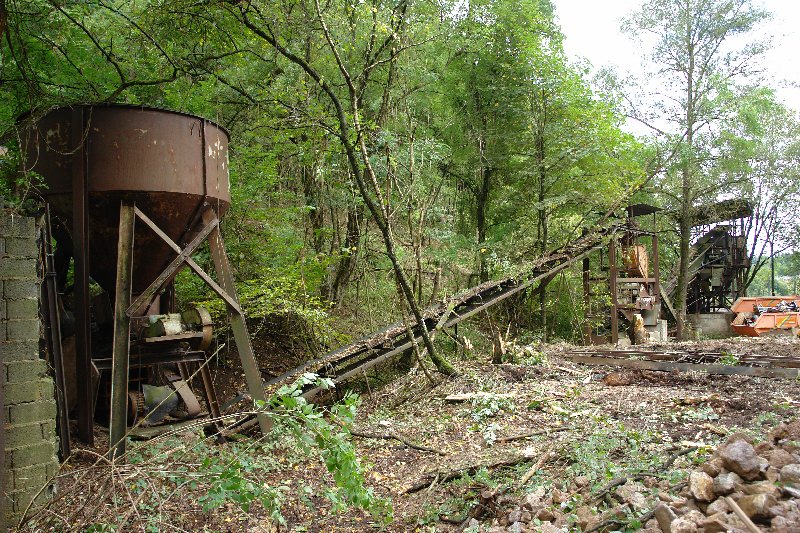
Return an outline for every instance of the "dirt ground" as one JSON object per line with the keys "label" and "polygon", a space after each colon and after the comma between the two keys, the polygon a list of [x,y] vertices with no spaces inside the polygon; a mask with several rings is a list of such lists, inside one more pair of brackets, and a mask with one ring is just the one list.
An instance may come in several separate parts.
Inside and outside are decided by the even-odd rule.
{"label": "dirt ground", "polygon": [[[574,364],[563,355],[576,347],[563,344],[530,347],[520,351],[513,363],[490,365],[490,356],[471,353],[458,360],[459,377],[431,381],[420,369],[386,382],[374,371],[360,387],[362,401],[355,420],[353,442],[366,467],[366,483],[379,495],[392,501],[393,520],[384,526],[360,510],[335,511],[322,493],[333,482],[322,461],[307,458],[295,450],[269,449],[246,439],[231,444],[204,444],[203,453],[224,455],[220,447],[238,447],[259,458],[241,467],[259,482],[287,487],[287,497],[280,511],[286,522],[279,531],[462,531],[473,516],[472,529],[490,530],[493,516],[479,505],[488,493],[504,495],[496,504],[521,498],[540,487],[566,495],[559,509],[569,530],[581,530],[576,510],[589,502],[599,514],[620,504],[603,491],[609,481],[635,475],[643,480],[645,496],[654,499],[658,491],[676,492],[690,467],[729,435],[739,431],[758,439],[780,422],[796,418],[800,404],[800,380],[630,370]],[[82,451],[62,471],[57,502],[27,526],[34,529],[59,522],[52,517],[61,515],[101,531],[123,521],[130,530],[276,531],[265,509],[256,502],[245,511],[234,500],[207,512],[192,485],[162,475],[159,482],[141,478],[156,474],[130,466],[118,472],[123,487],[150,486],[162,495],[155,499],[138,489],[103,502],[96,496],[107,493],[100,475],[80,476],[98,462],[92,451]],[[733,339],[692,343],[690,347],[741,354],[760,353],[800,354],[800,341],[777,339]],[[188,459],[174,461],[176,445],[161,443],[159,468],[179,469]],[[622,531],[640,528],[635,508],[624,516]],[[203,440],[188,431],[178,437],[183,443]],[[83,514],[65,511],[81,507]],[[466,395],[451,402],[449,395]]]}

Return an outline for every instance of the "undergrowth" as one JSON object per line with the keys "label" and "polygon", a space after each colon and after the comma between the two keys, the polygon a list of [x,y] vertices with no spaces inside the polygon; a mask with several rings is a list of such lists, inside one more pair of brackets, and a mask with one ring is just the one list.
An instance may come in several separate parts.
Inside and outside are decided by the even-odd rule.
{"label": "undergrowth", "polygon": [[[392,509],[389,501],[376,495],[365,483],[365,466],[357,454],[351,440],[350,430],[360,401],[358,395],[347,393],[339,403],[327,408],[308,403],[301,395],[305,385],[332,387],[332,382],[307,373],[292,385],[282,387],[264,404],[257,404],[249,415],[267,411],[274,424],[271,433],[265,437],[218,444],[205,436],[201,425],[142,443],[131,443],[122,461],[109,462],[100,456],[87,467],[62,467],[59,483],[64,487],[56,498],[24,523],[22,528],[33,531],[68,528],[92,531],[119,531],[131,529],[158,531],[193,528],[192,516],[206,522],[216,509],[224,508],[241,519],[266,520],[276,524],[286,524],[284,510],[289,503],[299,503],[312,510],[322,505],[337,513],[353,506],[367,511],[378,525],[392,521]],[[283,479],[280,473],[288,469],[308,468],[308,462],[316,459],[322,463],[330,476],[322,493],[315,493],[303,479]]]}

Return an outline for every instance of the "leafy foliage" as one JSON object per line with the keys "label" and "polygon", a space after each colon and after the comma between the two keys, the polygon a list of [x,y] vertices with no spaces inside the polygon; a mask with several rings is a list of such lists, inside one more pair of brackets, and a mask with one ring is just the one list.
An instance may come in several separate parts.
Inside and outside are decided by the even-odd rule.
{"label": "leafy foliage", "polygon": [[[283,386],[270,397],[267,403],[256,406],[259,411],[267,409],[274,421],[273,432],[262,441],[234,443],[216,447],[204,439],[197,440],[193,445],[185,446],[173,438],[138,447],[130,455],[130,461],[148,475],[139,478],[132,488],[139,510],[157,523],[161,519],[157,504],[148,509],[149,502],[163,502],[164,492],[153,492],[159,478],[199,495],[197,500],[204,511],[210,511],[232,503],[248,514],[257,501],[275,523],[286,524],[281,508],[292,497],[312,506],[306,487],[296,486],[296,495],[292,496],[292,488],[284,482],[277,484],[265,482],[266,476],[282,467],[275,459],[276,454],[286,456],[289,461],[301,462],[318,456],[332,476],[333,486],[325,490],[324,495],[338,512],[352,506],[371,512],[377,521],[386,522],[391,520],[391,504],[365,485],[364,468],[350,440],[350,431],[360,398],[348,392],[341,402],[325,409],[308,402],[301,395],[305,386],[332,387],[332,382],[307,372],[292,384]],[[161,463],[168,458],[173,466],[166,469]]]}

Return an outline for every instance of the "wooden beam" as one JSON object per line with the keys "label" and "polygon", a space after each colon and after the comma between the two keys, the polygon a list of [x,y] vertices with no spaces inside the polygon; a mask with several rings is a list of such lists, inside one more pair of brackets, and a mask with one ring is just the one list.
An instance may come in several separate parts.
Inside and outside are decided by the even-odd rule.
{"label": "wooden beam", "polygon": [[695,371],[718,375],[743,375],[761,377],[800,379],[800,369],[736,366],[717,364],[687,363],[641,360],[621,358],[573,355],[566,356],[574,362],[589,365],[600,365],[662,371]]}
{"label": "wooden beam", "polygon": [[132,277],[134,232],[135,224],[134,205],[132,201],[122,200],[120,211],[115,298],[114,327],[113,334],[109,443],[108,457],[112,460],[124,456],[127,424],[130,334],[130,317],[126,312],[130,304]]}

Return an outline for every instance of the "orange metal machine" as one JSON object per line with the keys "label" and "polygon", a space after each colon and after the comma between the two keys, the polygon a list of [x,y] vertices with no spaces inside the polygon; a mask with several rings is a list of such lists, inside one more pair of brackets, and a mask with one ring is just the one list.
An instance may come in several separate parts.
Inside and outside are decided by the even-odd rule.
{"label": "orange metal machine", "polygon": [[800,329],[800,295],[792,296],[746,297],[739,298],[735,301],[731,309],[737,315],[732,324],[735,332],[740,335],[755,337],[774,332],[783,333],[797,333]]}

